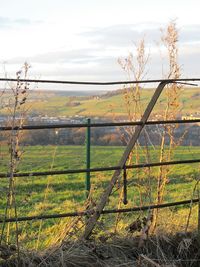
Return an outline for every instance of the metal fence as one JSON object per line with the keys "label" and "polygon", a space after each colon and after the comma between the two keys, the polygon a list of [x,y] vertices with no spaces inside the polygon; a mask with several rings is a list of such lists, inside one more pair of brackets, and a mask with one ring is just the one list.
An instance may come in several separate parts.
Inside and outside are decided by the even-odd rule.
{"label": "metal fence", "polygon": [[[171,83],[177,83],[189,85],[195,85],[187,82],[196,81],[200,81],[200,78],[182,79],[155,80],[133,81],[107,82],[86,82],[64,81],[40,80],[20,79],[14,79],[0,78],[0,81],[5,81],[37,83],[67,84],[94,85],[115,85],[126,84],[149,83],[159,83],[157,89],[161,90],[156,94],[157,90],[153,98],[153,104],[150,102],[146,110],[146,117],[140,121],[132,122],[129,121],[125,122],[88,123],[68,124],[24,125],[20,127],[18,126],[13,127],[5,126],[0,126],[0,131],[9,131],[13,130],[18,131],[45,129],[72,128],[85,128],[89,129],[93,127],[127,126],[135,126],[140,127],[132,143],[132,147],[128,146],[129,151],[133,147],[139,136],[142,129],[145,125],[157,125],[176,124],[195,123],[199,123],[200,119],[174,120],[147,121],[152,110],[165,85]],[[60,171],[29,172],[19,172],[14,173],[14,177],[28,177],[52,175],[85,173],[88,174],[96,172],[111,171],[123,171],[124,181],[124,185],[126,188],[126,169],[132,169],[170,165],[185,164],[200,163],[200,159],[186,160],[164,162],[146,163],[131,165],[126,165],[126,160],[124,158],[125,164],[109,167],[90,168],[89,163],[85,169],[68,169]],[[150,209],[155,209],[189,204],[199,202],[199,199],[191,199],[170,203],[166,203],[158,205],[152,205],[120,209],[101,210],[99,214],[105,214],[127,212],[142,211]],[[86,216],[95,214],[96,210],[87,210],[80,212],[76,212],[35,216],[12,218],[8,218],[0,219],[0,223],[7,222],[26,221],[33,220],[68,217],[81,216]],[[10,173],[0,173],[0,177],[1,179],[10,177]],[[87,185],[87,189],[88,191],[91,185]],[[158,87],[161,85],[162,88]],[[127,157],[128,152],[126,154]]]}

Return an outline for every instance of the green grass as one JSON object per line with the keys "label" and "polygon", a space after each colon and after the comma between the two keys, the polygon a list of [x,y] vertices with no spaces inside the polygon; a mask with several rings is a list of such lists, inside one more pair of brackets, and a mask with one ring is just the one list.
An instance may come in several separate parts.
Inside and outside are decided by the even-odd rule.
{"label": "green grass", "polygon": [[[16,178],[16,201],[18,209],[18,216],[30,216],[42,214],[46,214],[70,212],[84,209],[85,195],[85,174],[72,174],[68,175],[61,175],[49,176]],[[18,172],[47,171],[51,169],[52,162],[54,161],[52,170],[63,170],[70,169],[85,168],[85,158],[86,152],[84,146],[61,146],[57,147],[51,146],[29,146],[24,148],[24,152],[23,157],[18,167]],[[190,199],[195,182],[199,174],[198,164],[192,164],[188,165],[178,165],[172,166],[170,170],[169,181],[166,188],[166,193],[164,201],[175,201],[185,199]],[[144,168],[137,170],[131,170],[128,175],[128,181],[130,184],[128,188],[128,207],[139,205],[141,204],[139,189],[143,196],[142,200],[144,205],[149,203],[146,193],[146,188],[148,181]],[[95,167],[112,166],[117,164],[125,148],[126,147],[115,147],[93,146],[91,150],[91,167]],[[93,197],[94,201],[98,201],[99,197],[111,178],[112,171],[92,173],[91,178],[91,182],[93,190]],[[39,227],[39,222],[31,222],[27,223],[20,223],[20,231],[24,232],[28,226],[27,234],[31,236],[28,240],[26,236],[21,235],[21,240],[31,247],[35,244]],[[179,147],[175,152],[174,159],[178,160],[187,159],[195,159],[199,158],[200,152],[200,147]],[[1,179],[0,193],[0,215],[3,216],[6,205],[6,194],[8,183],[8,179]],[[1,151],[0,172],[6,172],[8,169],[8,156],[6,147],[1,147]],[[116,191],[110,198],[107,208],[116,208],[118,201],[118,192]],[[153,171],[151,175],[152,194],[155,198],[156,181],[155,177],[159,168],[152,168]],[[48,220],[43,223],[43,228],[44,233],[49,230],[60,220]],[[158,147],[156,150],[150,149],[150,153],[151,161],[154,162],[158,160]],[[145,162],[144,152],[141,151],[140,163]],[[47,188],[47,182],[49,186],[45,202],[44,197]],[[56,156],[53,160],[53,155],[56,150]]]}
{"label": "green grass", "polygon": [[[45,114],[60,115],[69,116],[73,116],[77,114],[85,116],[91,116],[112,117],[114,113],[117,116],[126,116],[127,112],[124,102],[124,98],[122,94],[119,94],[114,96],[98,99],[86,99],[79,97],[78,101],[81,102],[79,106],[72,107],[67,105],[70,97],[53,97],[49,99],[46,103],[42,102],[41,104],[38,100],[32,106],[32,110],[39,111]],[[181,108],[183,114],[196,112],[199,107],[199,97],[194,97],[196,93],[199,93],[199,88],[187,88],[182,91],[180,98]],[[151,98],[154,92],[154,89],[148,89],[144,90],[141,90],[141,105],[143,110],[144,110]],[[154,108],[153,112],[158,113],[163,110],[166,104],[166,99],[165,90],[163,92]]]}
{"label": "green grass", "polygon": [[[72,116],[76,115],[89,116],[113,117],[113,115],[126,117],[127,111],[124,102],[124,98],[122,94],[119,94],[98,99],[90,98],[80,97],[74,100],[80,103],[78,106],[72,106],[68,105],[70,100],[69,96],[65,95],[61,95],[54,93],[45,95],[44,91],[43,90],[41,94],[38,92],[37,98],[35,93],[30,93],[27,103],[31,113],[43,114],[43,115],[47,114],[49,116]],[[199,92],[199,88],[184,88],[180,94],[181,112],[183,114],[196,112],[199,108],[199,95],[197,95]],[[143,111],[153,95],[154,89],[142,89],[141,92],[141,104]],[[165,109],[166,101],[166,95],[164,90],[157,103],[154,108],[153,112],[159,113]],[[1,108],[0,111],[2,115],[8,112],[6,108]],[[4,95],[5,101],[10,96]]]}

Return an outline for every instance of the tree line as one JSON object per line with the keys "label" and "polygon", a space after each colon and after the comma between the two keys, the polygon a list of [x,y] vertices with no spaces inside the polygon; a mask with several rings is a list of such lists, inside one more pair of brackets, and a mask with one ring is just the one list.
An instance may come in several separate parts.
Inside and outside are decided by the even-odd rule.
{"label": "tree line", "polygon": [[[20,142],[23,145],[84,145],[85,141],[86,129],[84,128],[73,128],[71,129],[67,128],[65,129],[51,129],[29,130],[21,131],[21,135]],[[91,145],[98,145],[121,146],[126,145],[125,141],[127,133],[127,128],[122,127],[120,130],[118,128],[114,129],[115,128],[110,129],[105,127],[91,128]],[[194,146],[198,146],[200,142],[200,126],[196,124],[191,125],[181,125],[177,127],[175,131],[174,138],[178,140],[184,133],[184,138],[181,145],[186,146],[190,145]],[[143,132],[138,140],[141,145],[146,145],[146,141],[151,145],[159,145],[161,140],[161,133],[163,130],[163,126],[151,126],[149,125],[145,127],[148,134],[148,140]],[[0,140],[6,142],[7,138],[5,133],[0,135]],[[169,144],[169,135],[166,139],[166,144]]]}

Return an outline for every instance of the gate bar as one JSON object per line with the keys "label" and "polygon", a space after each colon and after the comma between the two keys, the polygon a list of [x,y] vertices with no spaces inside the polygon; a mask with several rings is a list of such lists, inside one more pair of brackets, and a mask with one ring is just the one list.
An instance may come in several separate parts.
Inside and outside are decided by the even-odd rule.
{"label": "gate bar", "polygon": [[[27,216],[15,218],[10,218],[0,219],[0,223],[15,222],[17,221],[18,222],[34,220],[46,219],[61,218],[69,217],[84,216],[93,214],[96,211],[92,210],[86,210],[88,211],[73,212],[58,214],[37,215],[35,216]],[[114,209],[104,210],[100,213],[103,214],[121,213],[130,212],[143,211],[151,209],[158,209],[165,208],[169,207],[182,205],[186,205],[199,202],[199,199],[189,199],[191,200],[187,200],[169,203],[165,203],[157,205],[153,205],[137,207],[120,209]]]}
{"label": "gate bar", "polygon": [[[160,83],[164,82],[171,83],[175,82],[176,83],[186,84],[186,83],[183,82],[200,81],[200,78],[192,78],[172,79],[153,79],[137,81],[136,80],[128,81],[118,81],[104,82],[100,82],[80,81],[72,81],[58,80],[54,80],[26,79],[6,78],[0,78],[0,81],[9,82],[22,82],[37,83],[41,83],[60,84],[67,84],[86,85],[111,85],[130,84],[149,83],[155,83],[159,82]],[[196,84],[188,83],[187,83],[187,85],[196,86]]]}
{"label": "gate bar", "polygon": [[[87,124],[83,123],[65,124],[53,124],[29,125],[10,127],[12,126],[2,126],[0,127],[0,131],[20,130],[29,130],[46,129],[65,128],[84,128],[89,127],[87,128],[96,127],[103,127],[122,126],[133,126],[142,125],[143,123],[142,121],[138,121],[134,122],[126,121],[128,122],[113,122],[97,123],[93,123]],[[200,119],[192,119],[180,120],[176,119],[178,120],[168,120],[152,121],[148,121],[144,124],[147,125],[154,125],[171,124],[178,123],[176,124],[195,123],[200,123]]]}
{"label": "gate bar", "polygon": [[[110,171],[117,170],[121,170],[121,167],[119,166],[114,166],[110,167],[103,167],[87,169],[76,169],[55,171],[37,172],[33,172],[15,173],[14,172],[13,177],[29,177],[51,175],[71,174],[85,173],[90,172]],[[170,165],[187,164],[196,163],[200,163],[200,159],[194,159],[190,160],[173,161],[165,162],[145,163],[143,163],[135,165],[125,165],[126,169],[130,169],[145,168],[163,166]],[[7,178],[9,178],[10,174],[8,173],[0,173],[0,179]]]}

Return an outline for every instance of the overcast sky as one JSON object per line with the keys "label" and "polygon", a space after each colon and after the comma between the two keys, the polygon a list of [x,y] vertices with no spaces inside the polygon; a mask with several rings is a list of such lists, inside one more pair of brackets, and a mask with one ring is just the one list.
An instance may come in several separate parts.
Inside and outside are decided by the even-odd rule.
{"label": "overcast sky", "polygon": [[162,68],[160,60],[160,50],[158,44],[160,40],[160,28],[165,28],[170,21],[176,19],[180,35],[179,42],[179,61],[182,66],[184,77],[200,76],[199,66],[200,62],[200,0],[85,0],[0,0],[0,75],[4,76],[5,68],[11,78],[24,62],[28,61],[31,65],[30,78],[41,78],[86,81],[107,81],[125,79],[125,75],[117,62],[119,57],[126,57],[129,52],[135,53],[135,45],[141,38],[145,37],[147,50],[150,54],[146,78],[161,78]]}

